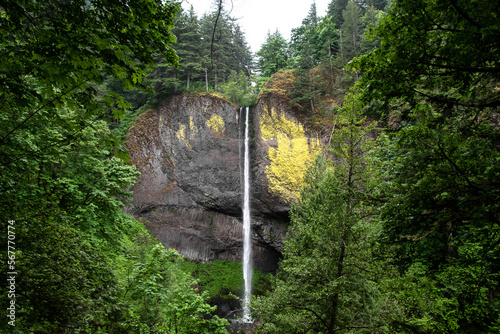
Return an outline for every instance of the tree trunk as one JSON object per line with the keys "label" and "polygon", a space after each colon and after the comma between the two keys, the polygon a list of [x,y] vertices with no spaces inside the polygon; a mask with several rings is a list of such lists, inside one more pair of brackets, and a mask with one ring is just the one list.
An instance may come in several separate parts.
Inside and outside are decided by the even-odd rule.
{"label": "tree trunk", "polygon": [[175,71],[174,74],[174,94],[177,94],[178,89],[177,84],[177,71]]}
{"label": "tree trunk", "polygon": [[[353,159],[355,153],[354,148],[355,143],[354,136],[353,121],[351,120],[350,138],[348,143],[349,147],[349,154],[348,163],[349,165],[347,175],[347,183],[346,183],[348,194],[345,212],[346,226],[344,231],[340,240],[340,250],[337,268],[336,279],[338,280],[343,274],[343,263],[345,259],[346,243],[348,240],[352,225],[350,219],[353,212],[352,205],[353,207],[353,196],[354,184],[353,177],[355,169],[355,163]],[[339,295],[337,292],[333,297],[332,306],[332,313],[330,323],[329,333],[334,333],[336,328],[338,319]]]}
{"label": "tree trunk", "polygon": [[315,92],[314,94],[315,88],[315,81],[314,68],[314,64],[312,64],[312,68],[311,72],[312,78],[312,96],[311,102],[312,108],[312,113],[315,114],[314,102],[315,96]]}
{"label": "tree trunk", "polygon": [[187,77],[187,82],[186,89],[189,90],[190,84],[190,70],[188,70]]}
{"label": "tree trunk", "polygon": [[217,73],[217,67],[215,67],[214,76],[214,89],[216,93],[217,91],[217,78],[218,80]]}
{"label": "tree trunk", "polygon": [[339,30],[340,34],[340,54],[342,61],[343,59],[343,44],[342,31],[341,29]]}
{"label": "tree trunk", "polygon": [[[332,313],[328,330],[329,333],[335,333],[335,328],[337,323],[338,315],[339,293],[337,293],[333,296],[332,305]],[[337,267],[336,279],[338,279],[342,276],[343,272],[343,263],[345,256],[345,244],[344,237],[342,237],[341,241],[339,258],[338,262]]]}
{"label": "tree trunk", "polygon": [[205,77],[206,87],[206,91],[207,95],[209,93],[208,82],[208,71],[209,70],[205,69]]}
{"label": "tree trunk", "polygon": [[332,57],[330,45],[331,42],[329,38],[328,48],[329,56],[330,71],[332,82],[332,93],[334,90],[335,86],[335,82],[333,68]]}
{"label": "tree trunk", "polygon": [[[314,86],[314,75],[312,71],[312,81],[309,77],[309,87],[310,99],[312,114],[315,114],[314,101],[314,94],[313,92],[315,87]],[[314,71],[314,69],[310,70],[313,71]]]}
{"label": "tree trunk", "polygon": [[353,55],[351,56],[355,56],[357,54],[357,50],[356,35],[356,30],[357,29],[353,28]]}

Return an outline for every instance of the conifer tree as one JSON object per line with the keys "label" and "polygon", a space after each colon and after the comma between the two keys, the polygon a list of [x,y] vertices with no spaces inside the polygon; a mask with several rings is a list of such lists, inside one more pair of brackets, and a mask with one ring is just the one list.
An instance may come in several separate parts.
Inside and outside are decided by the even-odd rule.
{"label": "conifer tree", "polygon": [[287,54],[288,44],[287,42],[278,30],[277,30],[272,34],[268,32],[266,42],[262,45],[260,50],[256,54],[258,58],[258,62],[257,65],[260,71],[265,77],[269,77],[273,74],[285,68],[287,64],[288,56]]}
{"label": "conifer tree", "polygon": [[195,78],[201,77],[205,65],[202,50],[199,46],[201,39],[200,27],[198,19],[192,5],[187,13],[182,12],[177,15],[174,32],[177,38],[177,43],[173,45],[180,59],[179,66],[180,77],[185,81],[186,89],[189,90],[191,81]]}
{"label": "conifer tree", "polygon": [[359,55],[361,50],[360,45],[360,39],[362,31],[362,21],[361,10],[354,0],[350,0],[347,5],[345,10],[342,12],[343,22],[341,26],[341,40],[342,58],[347,62],[353,58]]}
{"label": "conifer tree", "polygon": [[328,10],[327,15],[332,17],[336,28],[339,29],[344,21],[343,16],[342,14],[346,7],[349,0],[333,0],[329,3],[328,8]]}
{"label": "conifer tree", "polygon": [[247,76],[252,66],[252,56],[242,31],[235,19],[230,17],[226,10],[222,7],[220,13],[218,7],[212,12],[204,15],[201,19],[202,43],[203,47],[207,53],[208,63],[208,68],[206,73],[210,72],[214,90],[218,91],[218,86],[228,78],[232,71],[247,73]]}

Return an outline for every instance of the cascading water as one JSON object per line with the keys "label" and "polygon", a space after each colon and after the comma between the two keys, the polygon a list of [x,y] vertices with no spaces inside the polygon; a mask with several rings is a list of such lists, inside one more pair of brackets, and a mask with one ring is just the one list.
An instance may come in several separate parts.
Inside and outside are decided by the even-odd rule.
{"label": "cascading water", "polygon": [[244,287],[243,314],[243,322],[251,322],[251,314],[249,305],[250,301],[252,276],[252,267],[251,258],[252,254],[251,243],[251,229],[250,206],[250,165],[249,142],[249,108],[246,106],[245,134],[244,145],[244,188],[243,211],[243,235],[244,239],[243,250],[243,265]]}

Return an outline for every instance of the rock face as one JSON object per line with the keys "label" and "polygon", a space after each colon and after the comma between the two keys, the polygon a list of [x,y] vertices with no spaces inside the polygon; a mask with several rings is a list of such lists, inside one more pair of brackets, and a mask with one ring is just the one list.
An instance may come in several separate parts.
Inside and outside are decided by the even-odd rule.
{"label": "rock face", "polygon": [[[243,127],[244,117],[240,117],[240,111],[227,101],[211,95],[195,96],[173,96],[157,108],[142,114],[127,135],[126,144],[132,160],[142,175],[133,189],[132,205],[126,209],[139,220],[143,220],[147,227],[167,247],[175,248],[183,255],[195,260],[208,261],[217,259],[242,260],[242,186]],[[263,98],[252,112],[253,135],[251,149],[253,260],[256,267],[265,272],[275,272],[283,248],[282,239],[285,235],[291,201],[297,194],[297,185],[308,162],[316,151],[316,143],[305,136],[300,124],[278,105],[273,105],[269,99]],[[283,177],[290,171],[295,175],[291,178]]]}

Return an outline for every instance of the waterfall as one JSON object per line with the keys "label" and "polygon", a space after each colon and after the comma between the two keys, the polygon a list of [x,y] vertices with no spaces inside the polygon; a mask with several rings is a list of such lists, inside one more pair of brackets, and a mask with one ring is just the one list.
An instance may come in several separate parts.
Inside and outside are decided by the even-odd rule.
{"label": "waterfall", "polygon": [[251,314],[249,305],[250,301],[252,276],[252,267],[251,258],[252,254],[251,243],[251,229],[250,206],[250,165],[249,142],[249,107],[246,107],[245,133],[244,146],[244,187],[243,210],[243,236],[244,240],[243,247],[243,266],[244,288],[243,313],[243,322],[251,322]]}

